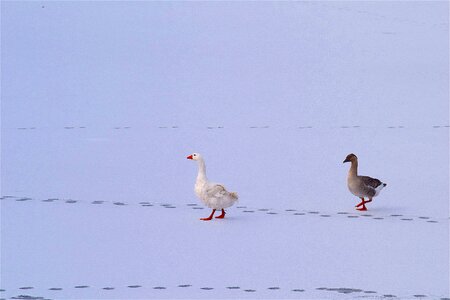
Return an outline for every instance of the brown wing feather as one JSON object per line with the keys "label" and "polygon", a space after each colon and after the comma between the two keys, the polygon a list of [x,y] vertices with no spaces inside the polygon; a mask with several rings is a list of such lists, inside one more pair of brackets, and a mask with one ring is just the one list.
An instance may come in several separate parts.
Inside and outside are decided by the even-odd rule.
{"label": "brown wing feather", "polygon": [[366,176],[362,176],[360,177],[362,181],[362,182],[366,185],[375,189],[376,188],[382,184],[383,183],[379,180],[375,178],[373,178]]}
{"label": "brown wing feather", "polygon": [[360,192],[361,191],[363,195],[370,197],[371,197],[375,196],[376,192],[375,189],[370,186],[363,184],[362,185],[360,188]]}

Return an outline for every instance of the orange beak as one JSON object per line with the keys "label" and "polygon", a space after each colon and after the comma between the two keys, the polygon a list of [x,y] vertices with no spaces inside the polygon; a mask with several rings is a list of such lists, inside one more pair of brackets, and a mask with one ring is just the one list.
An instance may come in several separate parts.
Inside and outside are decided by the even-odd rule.
{"label": "orange beak", "polygon": [[193,157],[194,156],[191,155],[187,156],[187,159],[193,159]]}

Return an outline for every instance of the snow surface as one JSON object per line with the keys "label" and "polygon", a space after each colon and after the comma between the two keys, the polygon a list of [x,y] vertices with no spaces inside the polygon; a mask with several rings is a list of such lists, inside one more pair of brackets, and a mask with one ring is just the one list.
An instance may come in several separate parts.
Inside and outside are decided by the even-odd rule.
{"label": "snow surface", "polygon": [[[55,299],[194,298],[290,298],[315,299],[388,298],[449,298],[449,141],[448,2],[14,2],[2,2],[1,268],[1,298],[41,297]],[[204,154],[209,178],[240,194],[240,203],[229,209],[225,220],[198,221],[210,213],[193,194],[197,165],[185,157],[195,151]],[[361,174],[377,177],[388,184],[364,213],[353,209],[359,201],[347,191],[346,178],[349,165],[341,163],[351,151],[359,156]]]}

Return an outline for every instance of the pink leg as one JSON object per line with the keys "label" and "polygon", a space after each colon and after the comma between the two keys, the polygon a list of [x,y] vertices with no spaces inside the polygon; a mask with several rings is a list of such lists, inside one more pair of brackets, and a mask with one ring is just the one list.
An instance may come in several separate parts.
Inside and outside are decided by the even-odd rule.
{"label": "pink leg", "polygon": [[209,217],[205,218],[202,218],[199,220],[208,221],[212,219],[214,214],[216,210],[217,209],[213,209],[211,215]]}

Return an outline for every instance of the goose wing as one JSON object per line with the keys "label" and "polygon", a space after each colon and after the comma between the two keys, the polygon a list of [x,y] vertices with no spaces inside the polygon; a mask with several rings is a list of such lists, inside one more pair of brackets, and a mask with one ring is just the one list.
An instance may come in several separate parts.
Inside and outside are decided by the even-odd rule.
{"label": "goose wing", "polygon": [[380,186],[382,183],[381,181],[375,178],[373,178],[366,176],[361,176],[361,181],[362,179],[363,184],[374,189]]}
{"label": "goose wing", "polygon": [[362,176],[360,177],[361,181],[361,189],[365,195],[371,197],[375,196],[377,192],[376,189],[378,187],[383,183],[380,180],[366,176]]}
{"label": "goose wing", "polygon": [[210,184],[207,189],[206,191],[206,195],[210,198],[219,198],[223,197],[228,193],[225,187],[221,184]]}

